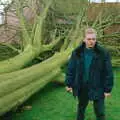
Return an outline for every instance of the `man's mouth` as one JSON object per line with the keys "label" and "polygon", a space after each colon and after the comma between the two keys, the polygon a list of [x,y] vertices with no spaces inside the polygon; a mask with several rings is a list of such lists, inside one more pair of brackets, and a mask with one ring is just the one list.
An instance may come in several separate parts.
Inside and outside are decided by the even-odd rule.
{"label": "man's mouth", "polygon": [[93,46],[93,44],[90,44],[90,46]]}

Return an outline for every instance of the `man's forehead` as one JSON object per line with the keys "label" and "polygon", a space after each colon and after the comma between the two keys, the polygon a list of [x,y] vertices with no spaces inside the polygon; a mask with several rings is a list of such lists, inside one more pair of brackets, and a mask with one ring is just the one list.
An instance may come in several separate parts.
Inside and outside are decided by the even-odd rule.
{"label": "man's forehead", "polygon": [[96,34],[92,33],[94,34],[86,34],[86,38],[96,38]]}

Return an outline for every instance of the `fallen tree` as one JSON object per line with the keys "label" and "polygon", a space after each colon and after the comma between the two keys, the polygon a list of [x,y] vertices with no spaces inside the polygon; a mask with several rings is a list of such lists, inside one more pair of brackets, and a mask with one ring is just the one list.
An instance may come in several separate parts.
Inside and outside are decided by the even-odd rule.
{"label": "fallen tree", "polygon": [[[61,47],[59,51],[56,51],[54,55],[38,64],[32,66],[28,68],[23,69],[16,71],[8,73],[1,74],[0,77],[0,83],[1,81],[0,88],[0,115],[2,115],[13,108],[14,107],[18,106],[24,102],[26,100],[33,94],[42,88],[51,81],[53,81],[53,79],[55,76],[57,80],[58,79],[65,76],[63,75],[61,71],[61,66],[62,66],[67,62],[72,51],[75,48],[82,42],[84,36],[83,32],[89,24],[89,20],[87,18],[86,14],[86,9],[82,9],[84,10],[79,12],[81,13],[78,15],[74,25],[73,25],[64,38],[64,42]],[[38,28],[40,28],[41,24],[37,24],[37,26],[35,27],[37,30],[35,33],[36,39],[31,43],[35,43],[32,45],[38,46],[40,45],[39,49],[41,49],[42,44],[41,43],[38,36],[41,36],[41,34]],[[102,24],[101,17],[100,15],[100,18],[97,18],[92,25],[95,28],[106,24],[105,28],[106,26],[107,28],[110,24],[107,25],[108,21],[106,23]],[[102,37],[101,36],[103,37],[102,32],[101,32],[103,28],[101,26],[100,29],[97,29],[98,33],[98,39]],[[49,49],[46,46],[50,46],[49,45],[45,45],[45,48],[45,49]],[[28,53],[32,49],[28,49]],[[111,19],[109,19],[109,22],[111,22]],[[36,49],[34,50],[39,51],[38,49],[36,50]],[[61,83],[63,82],[62,80]]]}
{"label": "fallen tree", "polygon": [[32,34],[29,34],[28,29],[27,31],[26,26],[24,18],[22,14],[21,13],[23,12],[21,12],[19,7],[20,3],[18,3],[18,7],[19,9],[17,11],[18,15],[20,19],[21,27],[23,38],[22,43],[23,41],[23,51],[19,51],[19,54],[14,57],[0,62],[0,74],[14,71],[18,70],[22,68],[23,68],[34,59],[40,55],[38,54],[45,52],[45,51],[49,51],[61,40],[59,36],[53,40],[50,44],[42,44],[42,32],[44,21],[47,15],[48,10],[51,3],[48,3],[48,4],[45,8],[43,12],[42,14],[41,12],[41,15],[36,17],[36,20],[33,26],[32,30]]}

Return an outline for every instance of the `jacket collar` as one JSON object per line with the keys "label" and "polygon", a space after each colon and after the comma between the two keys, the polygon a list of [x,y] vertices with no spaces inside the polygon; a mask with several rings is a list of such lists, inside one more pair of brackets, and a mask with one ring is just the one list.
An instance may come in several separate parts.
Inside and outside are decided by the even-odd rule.
{"label": "jacket collar", "polygon": [[[76,56],[81,57],[79,56],[83,55],[83,52],[85,47],[85,43],[83,42],[82,44],[78,46],[75,50]],[[94,50],[96,54],[96,56],[99,55],[100,51],[100,47],[99,46],[97,41],[94,47]]]}

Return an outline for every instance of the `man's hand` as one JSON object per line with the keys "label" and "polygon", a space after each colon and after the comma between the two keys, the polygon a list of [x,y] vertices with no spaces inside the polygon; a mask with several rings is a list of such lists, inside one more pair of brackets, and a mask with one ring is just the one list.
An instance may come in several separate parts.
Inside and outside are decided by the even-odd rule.
{"label": "man's hand", "polygon": [[72,88],[70,87],[65,87],[67,92],[71,92],[72,94]]}
{"label": "man's hand", "polygon": [[105,98],[110,97],[112,95],[109,93],[104,93]]}

